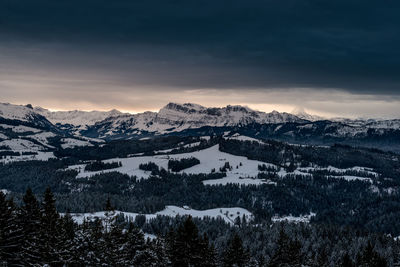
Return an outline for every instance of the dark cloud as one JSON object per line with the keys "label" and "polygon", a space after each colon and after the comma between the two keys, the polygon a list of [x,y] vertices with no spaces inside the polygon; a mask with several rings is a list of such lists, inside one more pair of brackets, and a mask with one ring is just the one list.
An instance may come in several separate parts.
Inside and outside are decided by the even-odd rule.
{"label": "dark cloud", "polygon": [[[0,4],[0,44],[6,46],[15,43],[25,48],[27,60],[41,64],[46,68],[64,68],[94,70],[114,75],[122,82],[146,85],[191,88],[259,88],[263,89],[301,87],[324,89],[333,88],[345,90],[352,93],[400,95],[400,28],[400,1],[384,1],[338,0],[334,1],[288,0],[221,1],[209,0],[79,0],[2,0]],[[40,43],[39,50],[29,50],[32,43]],[[16,54],[13,61],[21,54]]]}

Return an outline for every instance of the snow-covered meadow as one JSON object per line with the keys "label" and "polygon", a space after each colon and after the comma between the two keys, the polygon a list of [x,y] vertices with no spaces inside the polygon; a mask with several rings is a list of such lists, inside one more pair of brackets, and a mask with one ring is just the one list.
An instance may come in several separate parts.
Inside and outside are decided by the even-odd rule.
{"label": "snow-covered meadow", "polygon": [[[252,213],[245,209],[236,207],[230,208],[220,208],[204,210],[198,210],[192,209],[186,206],[182,207],[174,206],[166,206],[164,210],[158,212],[153,214],[143,214],[128,212],[114,211],[113,214],[117,215],[122,213],[127,219],[133,220],[139,215],[144,215],[148,221],[149,220],[155,218],[158,216],[167,216],[171,217],[182,216],[190,216],[194,218],[198,218],[202,219],[206,217],[218,219],[219,218],[223,219],[227,223],[233,225],[237,217],[241,218],[245,217],[247,221],[251,221],[254,218]],[[101,212],[87,213],[72,213],[71,215],[75,222],[81,224],[85,220],[92,220],[96,218],[106,218],[106,211],[99,211]]]}
{"label": "snow-covered meadow", "polygon": [[[227,161],[232,166],[232,170],[227,170],[226,177],[220,179],[204,181],[204,184],[208,184],[212,185],[219,184],[235,183],[240,184],[256,184],[269,183],[260,179],[256,179],[258,172],[258,165],[265,164],[262,161],[250,160],[245,157],[232,155],[231,154],[219,151],[219,145],[216,145],[209,148],[194,152],[179,154],[173,154],[123,158],[116,158],[105,160],[106,163],[115,162],[121,162],[122,166],[118,168],[105,170],[96,172],[90,172],[84,171],[85,164],[71,166],[68,168],[77,170],[79,172],[77,178],[89,177],[104,172],[111,172],[115,171],[133,176],[146,179],[150,176],[150,172],[141,170],[139,169],[139,165],[144,163],[153,162],[162,168],[167,169],[169,159],[178,159],[194,157],[200,160],[200,164],[193,166],[182,171],[179,173],[195,174],[199,174],[203,173],[207,174],[212,172],[212,170],[218,171]],[[275,166],[276,165],[268,164],[267,165]]]}
{"label": "snow-covered meadow", "polygon": [[377,173],[368,168],[360,167],[356,167],[345,169],[341,169],[333,167],[314,167],[298,168],[291,173],[287,172],[284,168],[280,168],[276,165],[255,160],[251,160],[242,156],[238,156],[223,152],[219,150],[219,144],[214,146],[194,152],[178,154],[167,154],[173,149],[168,149],[156,152],[166,153],[162,155],[146,156],[139,155],[123,158],[115,158],[104,160],[105,163],[117,162],[121,162],[122,166],[117,168],[93,172],[84,170],[86,164],[81,164],[70,166],[69,169],[73,169],[78,171],[77,178],[86,178],[91,177],[97,174],[116,171],[125,174],[138,177],[140,179],[147,179],[152,173],[139,169],[139,165],[152,162],[162,168],[167,169],[169,159],[180,159],[194,157],[200,160],[200,164],[194,166],[181,171],[178,173],[197,174],[208,174],[215,171],[216,172],[228,162],[231,168],[226,170],[226,177],[218,179],[213,179],[202,181],[206,185],[226,185],[230,183],[247,185],[276,184],[276,183],[268,180],[258,179],[257,176],[259,172],[258,165],[264,165],[278,169],[277,173],[279,177],[283,178],[290,174],[312,176],[311,172],[319,170],[333,172],[327,177],[337,179],[343,179],[347,181],[353,181],[357,180],[372,183],[372,179],[368,177],[351,175],[345,173],[349,171],[356,171],[371,176],[378,177]]}

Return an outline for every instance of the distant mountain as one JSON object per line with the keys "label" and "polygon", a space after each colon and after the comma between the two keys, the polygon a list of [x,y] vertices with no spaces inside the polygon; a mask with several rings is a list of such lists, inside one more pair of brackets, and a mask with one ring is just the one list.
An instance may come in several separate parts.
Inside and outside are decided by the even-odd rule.
{"label": "distant mountain", "polygon": [[129,135],[156,134],[166,134],[174,132],[179,132],[188,129],[196,129],[206,126],[213,127],[236,126],[240,127],[254,123],[262,124],[296,122],[303,123],[307,121],[289,113],[280,113],[276,111],[268,113],[253,110],[247,107],[239,106],[228,106],[221,108],[208,108],[195,104],[187,103],[183,104],[169,103],[158,112],[148,112],[131,115],[124,114],[120,116],[110,117],[88,128],[87,134],[98,134],[93,137],[100,137],[105,138],[114,136]]}
{"label": "distant mountain", "polygon": [[25,106],[21,105],[15,105],[7,103],[0,103],[0,123],[8,123],[19,124],[23,125],[49,129],[55,129],[52,123],[48,121],[46,117],[38,113],[33,110],[32,106],[28,105]]}
{"label": "distant mountain", "polygon": [[52,151],[58,148],[66,148],[80,146],[90,146],[97,141],[84,137],[80,137],[74,136],[64,130],[59,125],[55,125],[44,116],[45,114],[41,115],[35,107],[35,109],[30,105],[14,105],[6,103],[0,103],[0,162],[7,162],[17,160],[37,159],[46,160],[53,157]]}
{"label": "distant mountain", "polygon": [[10,104],[0,104],[0,147],[2,139],[9,140],[17,138],[23,138],[40,142],[44,149],[60,147],[68,147],[89,145],[103,140],[124,139],[149,137],[157,135],[208,135],[223,134],[227,132],[237,132],[244,135],[256,138],[267,138],[283,140],[295,143],[331,144],[335,142],[370,146],[396,151],[400,151],[400,120],[355,119],[341,119],[329,120],[321,117],[308,114],[302,109],[294,110],[295,114],[273,111],[269,113],[256,111],[244,106],[228,106],[220,108],[210,108],[190,103],[181,104],[169,103],[157,112],[147,112],[135,114],[123,113],[117,110],[105,111],[68,111],[54,112],[38,107],[14,105]]}
{"label": "distant mountain", "polygon": [[301,107],[296,107],[291,113],[302,119],[310,121],[313,121],[326,120],[326,118],[316,115],[312,115],[308,113],[307,113],[305,109]]}
{"label": "distant mountain", "polygon": [[52,111],[39,107],[34,107],[33,111],[44,116],[51,122],[54,124],[70,124],[76,126],[85,126],[92,125],[98,122],[110,117],[119,116],[123,114],[119,111],[114,109],[109,111],[82,111],[78,110],[68,111]]}

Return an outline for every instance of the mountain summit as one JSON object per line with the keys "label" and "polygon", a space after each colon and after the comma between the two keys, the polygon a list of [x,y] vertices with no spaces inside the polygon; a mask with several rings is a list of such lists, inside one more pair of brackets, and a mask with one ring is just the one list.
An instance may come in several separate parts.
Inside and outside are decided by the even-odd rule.
{"label": "mountain summit", "polygon": [[187,103],[182,104],[174,103],[169,103],[158,111],[160,112],[147,112],[136,114],[124,114],[115,117],[109,118],[97,123],[91,127],[92,131],[98,132],[100,137],[105,137],[117,134],[133,134],[135,135],[147,133],[160,134],[167,134],[173,132],[178,132],[189,129],[194,129],[207,126],[212,127],[244,126],[254,123],[262,124],[279,123],[296,122],[300,123],[306,121],[294,115],[287,113],[280,113],[275,111],[270,113],[256,111],[244,106],[233,106],[229,105],[221,108],[208,108],[197,104]]}

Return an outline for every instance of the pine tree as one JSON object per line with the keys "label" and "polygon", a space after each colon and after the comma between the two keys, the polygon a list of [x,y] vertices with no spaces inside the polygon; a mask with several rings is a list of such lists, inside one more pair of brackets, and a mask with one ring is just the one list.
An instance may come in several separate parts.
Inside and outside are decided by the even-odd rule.
{"label": "pine tree", "polygon": [[20,245],[22,238],[22,230],[20,226],[17,222],[17,211],[15,206],[13,200],[7,200],[4,194],[0,190],[0,261],[5,261],[8,265],[13,265],[17,263],[22,259],[19,258],[20,250]]}
{"label": "pine tree", "polygon": [[81,247],[81,248],[84,253],[81,258],[81,262],[87,265],[93,266],[94,265],[102,265],[107,263],[106,258],[107,251],[108,249],[105,240],[104,236],[105,232],[102,220],[96,218],[94,221],[88,222],[84,229],[80,233],[77,240],[81,240],[84,242]]}
{"label": "pine tree", "polygon": [[75,246],[74,242],[76,234],[77,227],[70,214],[68,212],[59,219],[60,229],[58,244],[59,252],[59,257],[61,262],[66,263],[73,264],[74,262],[73,260],[75,252]]}
{"label": "pine tree", "polygon": [[157,239],[148,241],[147,244],[148,245],[150,250],[153,252],[153,256],[151,260],[155,264],[151,266],[158,266],[162,267],[164,266],[168,266],[172,265],[167,254],[165,241],[163,239],[157,238]]}
{"label": "pine tree", "polygon": [[104,223],[105,231],[108,232],[110,231],[112,226],[115,222],[116,217],[114,208],[111,203],[110,197],[108,197],[105,206],[105,216]]}
{"label": "pine tree", "polygon": [[228,242],[227,247],[224,253],[223,260],[223,262],[224,266],[228,267],[235,266],[241,267],[246,266],[250,259],[249,254],[249,252],[244,249],[242,241],[240,237],[239,237],[237,233],[235,233]]}
{"label": "pine tree", "polygon": [[348,253],[345,253],[342,258],[341,261],[340,266],[343,267],[354,267],[354,263],[351,259]]}
{"label": "pine tree", "polygon": [[62,250],[62,244],[59,243],[61,236],[60,221],[60,217],[56,209],[55,204],[55,200],[53,194],[49,188],[47,188],[44,194],[41,213],[42,213],[41,220],[41,233],[42,247],[41,255],[43,260],[46,264],[53,265],[59,263],[60,257],[60,253]]}
{"label": "pine tree", "polygon": [[203,266],[216,266],[217,258],[215,249],[213,245],[210,245],[210,243],[207,235],[205,233],[202,238],[200,240],[200,249],[201,249],[200,253],[202,258],[203,258],[203,263],[202,261]]}
{"label": "pine tree", "polygon": [[358,255],[357,260],[357,266],[364,267],[386,267],[387,265],[387,261],[375,251],[370,241],[368,241],[368,242],[362,253]]}
{"label": "pine tree", "polygon": [[282,225],[277,242],[277,248],[275,252],[270,261],[269,266],[273,267],[294,266],[302,266],[301,243],[297,240],[291,240],[285,232]]}
{"label": "pine tree", "polygon": [[22,262],[26,265],[31,265],[38,264],[43,265],[42,256],[41,254],[42,248],[41,231],[40,233],[41,227],[41,216],[40,211],[39,204],[31,189],[28,188],[23,198],[24,205],[21,208],[21,212],[18,219],[21,224],[23,231],[23,237],[22,250],[21,254]]}
{"label": "pine tree", "polygon": [[125,236],[122,231],[123,231],[122,227],[119,226],[115,224],[111,226],[111,230],[105,236],[105,244],[107,249],[105,251],[106,259],[107,263],[113,266],[119,266],[123,264],[122,251],[123,247],[125,243]]}
{"label": "pine tree", "polygon": [[210,251],[209,249],[202,249],[205,245],[199,236],[197,227],[193,222],[191,217],[189,216],[184,222],[183,224],[179,226],[176,232],[171,232],[169,236],[168,247],[169,245],[169,253],[172,265],[173,266],[210,266],[202,259],[211,257],[206,253]]}
{"label": "pine tree", "polygon": [[129,265],[133,265],[137,263],[138,259],[137,257],[140,252],[145,250],[146,247],[143,233],[131,223],[130,222],[128,229],[126,233],[126,241],[124,245],[123,254],[122,256],[127,263],[129,263]]}

